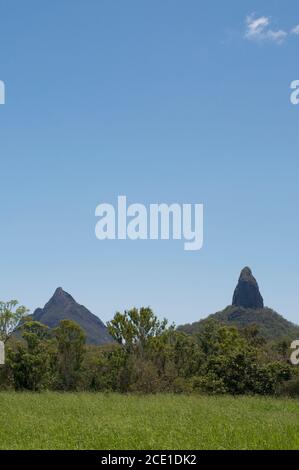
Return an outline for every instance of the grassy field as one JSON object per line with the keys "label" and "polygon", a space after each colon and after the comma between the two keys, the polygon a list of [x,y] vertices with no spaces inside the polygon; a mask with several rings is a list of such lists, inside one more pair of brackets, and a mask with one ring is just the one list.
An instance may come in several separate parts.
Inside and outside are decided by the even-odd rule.
{"label": "grassy field", "polygon": [[276,399],[252,397],[207,397],[174,395],[134,396],[79,393],[73,394],[45,393],[41,394],[25,393],[6,393],[0,393],[0,449],[164,449],[299,449],[299,401],[287,399]]}

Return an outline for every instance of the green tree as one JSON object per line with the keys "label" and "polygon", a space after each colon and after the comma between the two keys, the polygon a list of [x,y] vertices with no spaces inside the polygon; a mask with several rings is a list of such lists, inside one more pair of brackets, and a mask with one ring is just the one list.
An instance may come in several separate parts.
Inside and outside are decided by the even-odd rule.
{"label": "green tree", "polygon": [[127,360],[128,356],[125,350],[117,344],[108,344],[100,347],[96,346],[87,346],[83,364],[83,374],[85,387],[93,391],[102,391],[125,392],[128,390],[130,374],[128,374]]}
{"label": "green tree", "polygon": [[28,312],[25,306],[18,306],[19,304],[17,300],[13,300],[6,302],[0,301],[0,340],[5,343],[13,332],[20,326],[21,321]]}
{"label": "green tree", "polygon": [[55,329],[54,334],[57,341],[57,373],[58,387],[64,390],[73,390],[77,388],[80,381],[80,375],[82,371],[82,363],[84,358],[86,337],[84,332],[78,324],[70,320],[62,320],[57,328]]}
{"label": "green tree", "polygon": [[158,336],[151,338],[147,350],[147,359],[152,361],[157,368],[160,380],[160,386],[161,390],[170,391],[174,389],[177,390],[175,383],[180,383],[182,390],[191,377],[200,373],[203,364],[204,356],[195,337],[180,332],[175,330],[169,329]]}
{"label": "green tree", "polygon": [[113,338],[129,352],[133,351],[142,354],[144,351],[150,338],[161,335],[167,328],[167,320],[160,321],[149,307],[145,308],[143,307],[139,309],[135,308],[123,313],[117,312],[111,322],[108,322],[108,329]]}
{"label": "green tree", "polygon": [[166,319],[160,321],[149,307],[147,308],[143,307],[139,309],[135,308],[123,313],[117,312],[112,321],[108,323],[108,329],[113,338],[121,345],[124,356],[121,355],[123,361],[121,370],[118,373],[120,388],[123,391],[141,391],[145,392],[152,391],[157,391],[160,386],[159,379],[162,383],[162,371],[158,369],[159,365],[153,359],[154,344],[161,352],[161,348],[165,347],[165,357],[167,346],[164,341],[158,339],[167,334],[168,331],[173,330],[173,326],[169,327]]}
{"label": "green tree", "polygon": [[51,360],[53,356],[53,345],[50,334],[49,328],[39,322],[29,321],[22,326],[22,336],[25,342],[19,342],[15,350],[9,350],[8,355],[8,365],[12,371],[16,390],[25,390],[38,391],[50,387],[52,375]]}

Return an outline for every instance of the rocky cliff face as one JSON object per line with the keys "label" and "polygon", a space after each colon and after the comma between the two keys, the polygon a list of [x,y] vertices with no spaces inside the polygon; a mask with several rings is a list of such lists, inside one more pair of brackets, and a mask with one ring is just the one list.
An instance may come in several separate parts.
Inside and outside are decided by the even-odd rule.
{"label": "rocky cliff face", "polygon": [[64,319],[72,320],[79,324],[86,334],[87,343],[97,345],[113,342],[113,340],[109,334],[107,329],[103,322],[86,308],[75,301],[73,297],[61,288],[57,288],[50,301],[42,308],[37,308],[33,314],[33,320],[41,322],[51,328],[57,327],[60,321]]}
{"label": "rocky cliff face", "polygon": [[238,283],[234,292],[233,296],[232,305],[235,306],[251,309],[260,309],[264,307],[263,299],[260,293],[258,284],[251,271],[250,267],[245,267],[241,272]]}

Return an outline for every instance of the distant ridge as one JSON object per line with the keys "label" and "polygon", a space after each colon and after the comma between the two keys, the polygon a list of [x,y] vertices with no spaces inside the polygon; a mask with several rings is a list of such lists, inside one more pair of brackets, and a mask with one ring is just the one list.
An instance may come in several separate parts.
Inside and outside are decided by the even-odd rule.
{"label": "distant ridge", "polygon": [[58,326],[59,322],[64,319],[72,320],[79,324],[86,334],[87,344],[100,345],[113,342],[112,338],[109,334],[107,329],[103,322],[95,315],[90,312],[86,307],[77,303],[72,296],[59,287],[49,301],[45,304],[44,308],[40,308],[36,309],[32,316],[33,320],[38,321],[46,325],[50,328],[54,328]]}
{"label": "distant ridge", "polygon": [[249,267],[242,268],[242,270],[235,290],[233,296],[232,305],[228,306],[223,310],[213,314],[202,320],[190,324],[186,324],[178,327],[179,330],[189,334],[197,334],[208,320],[213,320],[229,326],[235,326],[239,328],[244,328],[253,325],[257,326],[261,335],[270,340],[299,339],[299,326],[295,325],[273,310],[264,306],[263,298],[261,296],[258,284]]}

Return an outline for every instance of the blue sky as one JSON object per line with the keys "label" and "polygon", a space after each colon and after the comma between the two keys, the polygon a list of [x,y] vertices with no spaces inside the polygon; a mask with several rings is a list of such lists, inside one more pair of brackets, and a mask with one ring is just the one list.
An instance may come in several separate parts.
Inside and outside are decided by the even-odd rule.
{"label": "blue sky", "polygon": [[[107,322],[116,310],[149,304],[160,317],[165,316],[178,324],[197,320],[228,305],[241,268],[249,264],[259,282],[265,303],[299,324],[299,249],[298,195],[299,107],[290,105],[290,83],[299,77],[299,35],[294,33],[299,21],[299,7],[297,1],[178,1],[174,0],[82,1],[1,0],[0,5],[0,79],[6,83],[6,104],[0,107],[0,148],[1,170],[0,199],[1,231],[0,239],[1,281],[0,299],[16,298],[31,309],[44,305],[58,285]],[[94,234],[96,206],[102,202],[114,203],[119,194],[125,194],[130,202],[203,203],[205,207],[205,246],[200,252],[184,252],[181,242],[153,241],[98,241]]]}

